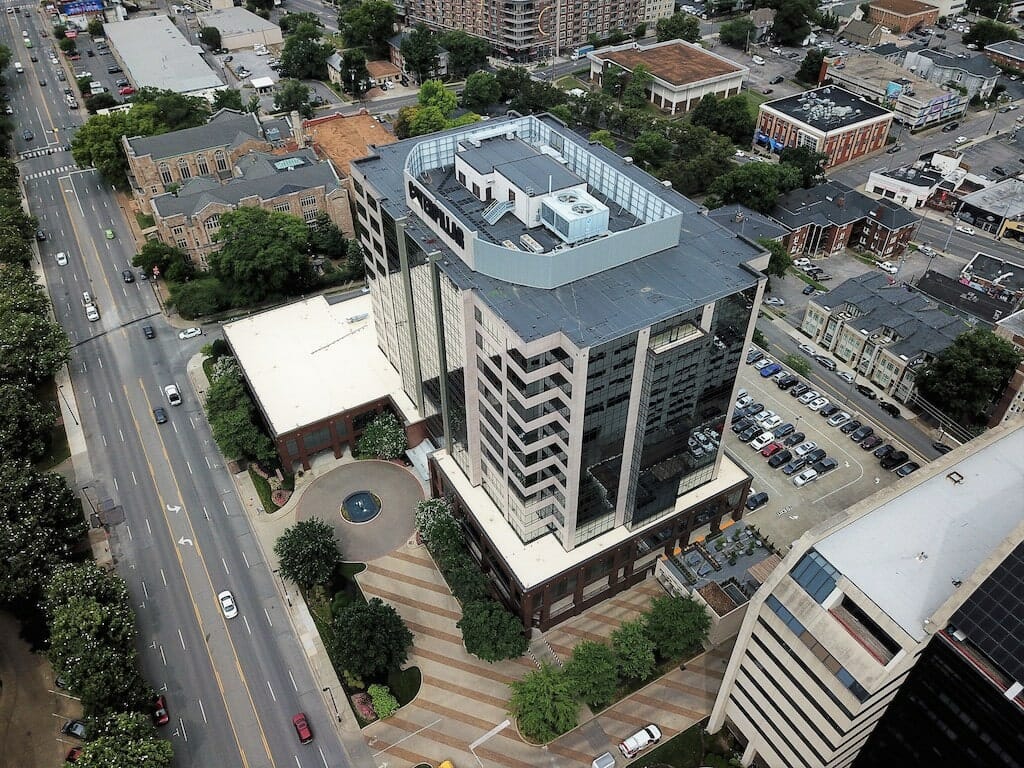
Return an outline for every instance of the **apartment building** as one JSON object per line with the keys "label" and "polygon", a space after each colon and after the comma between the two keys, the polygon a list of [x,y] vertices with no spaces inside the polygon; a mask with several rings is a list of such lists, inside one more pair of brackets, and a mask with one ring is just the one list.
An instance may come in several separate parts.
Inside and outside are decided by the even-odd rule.
{"label": "apartment building", "polygon": [[752,335],[768,254],[704,216],[700,207],[598,143],[589,143],[552,116],[511,116],[377,147],[374,156],[351,163],[355,205],[379,347],[398,372],[405,392],[439,449],[430,458],[432,492],[451,498],[462,520],[468,544],[502,597],[527,627],[548,628],[652,575],[659,556],[741,514],[750,478],[720,450],[720,435],[731,405],[740,360]]}
{"label": "apartment building", "polygon": [[965,59],[947,52],[930,48],[920,43],[907,49],[902,66],[938,86],[949,85],[966,89],[968,99],[978,96],[985,101],[989,98],[1002,72],[992,61],[983,55],[974,55]]}
{"label": "apartment building", "polygon": [[149,209],[152,198],[175,189],[192,178],[204,177],[225,181],[233,177],[235,164],[238,159],[252,151],[270,152],[276,148],[283,149],[293,138],[292,126],[288,120],[278,119],[261,123],[255,114],[223,109],[212,116],[206,124],[192,128],[146,137],[121,137],[122,145],[128,161],[128,177],[134,197],[144,211]]}
{"label": "apartment building", "polygon": [[754,148],[762,148],[771,153],[779,153],[787,147],[806,147],[826,156],[825,169],[832,168],[884,148],[892,122],[892,113],[873,104],[841,88],[826,86],[792,96],[763,103],[759,107],[758,119],[752,144]]}
{"label": "apartment building", "polygon": [[[1024,428],[993,430],[814,528],[796,541],[750,602],[707,729],[714,732],[726,725],[746,744],[741,762],[777,768],[845,768],[852,765],[928,765],[932,760],[901,760],[884,751],[881,762],[859,761],[858,755],[888,712],[904,686],[911,685],[916,666],[934,650],[960,655],[957,671],[976,688],[989,686],[984,699],[991,708],[1003,697],[996,720],[985,722],[983,709],[960,705],[962,694],[948,677],[929,717],[915,705],[901,710],[912,715],[894,724],[902,739],[921,742],[913,723],[943,720],[946,730],[938,737],[956,744],[953,752],[932,754],[936,762],[980,766],[1020,764],[1003,760],[1001,755],[1020,756],[1022,695],[1019,621],[1021,562],[1019,558],[1024,527],[1017,498],[1024,483]],[[1007,562],[1011,577],[993,584],[989,578]],[[978,758],[959,761],[954,757],[974,751]],[[1009,723],[1009,733],[999,733],[999,722]]]}
{"label": "apartment building", "polygon": [[1024,71],[1024,43],[1014,40],[1006,40],[993,43],[985,47],[982,53],[998,66],[1019,71]]}
{"label": "apartment building", "polygon": [[319,161],[312,149],[279,155],[253,151],[236,160],[231,177],[223,183],[208,176],[191,178],[184,182],[176,192],[156,196],[150,201],[159,240],[183,249],[190,261],[200,268],[207,268],[207,255],[218,248],[213,236],[219,231],[222,214],[244,206],[253,206],[294,215],[313,227],[320,213],[324,213],[345,232],[353,232],[347,189],[329,161]]}
{"label": "apartment building", "polygon": [[952,344],[956,337],[972,327],[963,317],[950,312],[925,296],[892,284],[888,274],[872,272],[844,281],[826,294],[812,297],[806,309],[799,329],[817,344],[848,365],[891,398],[907,403],[914,394],[916,374],[931,360]]}

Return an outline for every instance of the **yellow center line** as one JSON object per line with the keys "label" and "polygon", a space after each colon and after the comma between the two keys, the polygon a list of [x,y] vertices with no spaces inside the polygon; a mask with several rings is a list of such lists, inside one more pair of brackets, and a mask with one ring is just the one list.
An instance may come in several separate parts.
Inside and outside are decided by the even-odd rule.
{"label": "yellow center line", "polygon": [[[255,717],[261,740],[271,765],[276,766],[259,714],[254,702],[249,685],[240,665],[239,657],[227,626],[227,621],[221,613],[221,619],[240,680],[244,687]],[[175,541],[174,534],[167,512],[168,505],[158,486],[153,465],[142,439],[141,429],[132,406],[127,388],[123,386],[126,402],[139,439],[155,491],[160,501],[161,513],[171,541]],[[226,711],[228,715],[232,732],[245,766],[250,765],[241,746],[221,678],[207,646],[207,652]],[[212,593],[216,596],[217,590],[214,586],[196,532],[186,511],[182,516],[190,532],[194,548]],[[199,613],[197,604],[186,574],[179,546],[175,545],[173,548],[181,570],[197,622],[205,636],[206,627]],[[167,466],[171,467],[171,461],[167,452],[165,441],[158,431],[158,437]],[[183,504],[183,496],[176,477],[173,471],[169,473],[178,495],[179,501]],[[143,399],[152,406],[146,394],[143,380],[139,377],[138,384]]]}

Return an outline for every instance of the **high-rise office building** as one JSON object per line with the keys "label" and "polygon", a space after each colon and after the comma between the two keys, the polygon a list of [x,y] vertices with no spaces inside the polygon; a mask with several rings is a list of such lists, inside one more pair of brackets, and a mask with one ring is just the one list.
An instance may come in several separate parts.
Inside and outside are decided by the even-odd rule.
{"label": "high-rise office building", "polygon": [[650,575],[658,557],[729,516],[740,517],[750,478],[720,450],[720,437],[734,394],[737,369],[752,331],[768,256],[761,248],[717,225],[695,204],[599,144],[589,143],[551,116],[512,116],[375,148],[375,156],[351,164],[355,203],[381,349],[392,362],[439,448],[432,461],[434,491],[450,497],[463,514],[470,547],[525,625],[546,628]]}
{"label": "high-rise office building", "polygon": [[[1019,765],[1021,742],[1021,564],[1019,558],[1024,532],[1021,491],[1024,486],[1024,427],[1002,427],[978,438],[803,535],[751,601],[708,726],[712,732],[727,724],[745,743],[744,766],[756,760],[771,768],[840,768],[853,765],[881,720],[892,720],[878,732],[883,744],[897,743],[898,753],[869,749],[867,755],[884,755],[884,761],[856,765],[928,765],[936,758],[957,766]],[[945,754],[920,743],[925,731],[913,732],[925,722],[956,748]],[[935,698],[928,713],[907,697]],[[1004,722],[1014,731],[986,736],[984,729],[999,730]],[[901,732],[903,740],[894,743],[892,731]],[[1015,751],[1017,763],[1003,759]]]}

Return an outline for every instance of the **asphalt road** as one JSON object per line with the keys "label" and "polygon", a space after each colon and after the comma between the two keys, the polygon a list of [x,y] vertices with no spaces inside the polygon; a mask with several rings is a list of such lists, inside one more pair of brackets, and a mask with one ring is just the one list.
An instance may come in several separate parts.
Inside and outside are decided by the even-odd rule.
{"label": "asphalt road", "polygon": [[[335,719],[309,669],[268,568],[263,559],[185,372],[186,362],[209,338],[181,342],[162,316],[150,283],[122,281],[122,270],[128,268],[136,246],[113,191],[94,170],[75,170],[70,153],[60,150],[82,118],[63,107],[63,92],[43,51],[34,65],[19,49],[22,28],[37,42],[42,18],[8,14],[0,34],[27,70],[7,77],[16,128],[15,150],[37,154],[19,161],[26,197],[48,238],[38,248],[56,316],[72,340],[70,372],[88,446],[91,477],[79,476],[80,490],[93,509],[108,499],[124,512],[124,522],[111,528],[111,548],[132,596],[139,627],[139,652],[147,679],[168,698],[172,722],[164,733],[174,743],[176,765],[343,767],[350,763],[332,727]],[[306,711],[318,736],[313,745],[300,746],[289,720],[298,711]],[[237,619],[225,620],[215,597],[223,588],[232,590],[240,610]],[[90,291],[102,316],[97,323],[86,320],[81,292]],[[185,399],[181,407],[168,406],[161,388],[174,381]],[[161,405],[169,412],[169,423],[156,425],[151,408]],[[146,340],[141,330],[146,323],[156,327],[156,339]],[[57,265],[55,254],[68,253],[68,266]],[[20,137],[26,126],[35,136],[30,143]]]}

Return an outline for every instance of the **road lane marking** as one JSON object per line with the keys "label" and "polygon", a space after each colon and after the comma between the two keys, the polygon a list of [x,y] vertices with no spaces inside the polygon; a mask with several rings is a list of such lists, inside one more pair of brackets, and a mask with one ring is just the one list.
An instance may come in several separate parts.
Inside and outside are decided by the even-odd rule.
{"label": "road lane marking", "polygon": [[267,680],[267,686],[270,692],[272,698],[275,703],[277,702],[276,696],[269,680]]}
{"label": "road lane marking", "polygon": [[273,624],[268,611],[264,606],[264,612],[269,626],[273,628]]}
{"label": "road lane marking", "polygon": [[163,664],[166,666],[167,664],[166,656],[162,644],[159,648],[160,653]]}
{"label": "road lane marking", "polygon": [[221,559],[226,575],[230,576],[230,571],[227,565],[226,560],[222,557]]}
{"label": "road lane marking", "polygon": [[243,621],[246,627],[247,631],[250,636],[252,635],[252,631],[250,625],[248,624],[247,617],[243,615]]}
{"label": "road lane marking", "polygon": [[207,715],[206,715],[204,706],[201,699],[198,699],[197,701],[199,705],[204,722],[204,723],[208,723]]}
{"label": "road lane marking", "polygon": [[298,691],[297,685],[291,672],[290,668],[287,670],[289,678],[293,686],[293,688],[297,693]]}
{"label": "road lane marking", "polygon": [[247,569],[251,567],[247,559],[245,552],[243,551],[241,554],[244,562]]}
{"label": "road lane marking", "polygon": [[166,576],[162,568],[160,570],[161,577],[164,585],[166,587],[168,586]]}
{"label": "road lane marking", "polygon": [[144,593],[144,595],[148,600],[149,596],[148,589],[145,581],[143,579],[141,583],[142,584],[142,588]]}
{"label": "road lane marking", "polygon": [[112,394],[109,390],[108,393],[108,398],[111,404],[112,403],[114,402],[112,395]]}
{"label": "road lane marking", "polygon": [[178,631],[179,638],[183,649],[187,652],[187,648],[180,628],[178,628],[177,633]]}
{"label": "road lane marking", "polygon": [[108,445],[105,435],[101,435],[101,437],[104,447],[107,447]]}
{"label": "road lane marking", "polygon": [[138,483],[137,479],[133,470],[130,472],[133,482],[137,487]]}
{"label": "road lane marking", "polygon": [[185,462],[190,475],[193,474],[193,471],[188,461]]}
{"label": "road lane marking", "polygon": [[113,479],[114,486],[116,491],[119,491],[119,484],[117,479],[116,476]]}
{"label": "road lane marking", "polygon": [[152,531],[149,519],[147,517],[145,520],[147,528],[148,533],[152,536]]}
{"label": "road lane marking", "polygon": [[132,541],[133,537],[131,532],[130,525],[129,526],[126,522],[125,527],[130,541]]}

